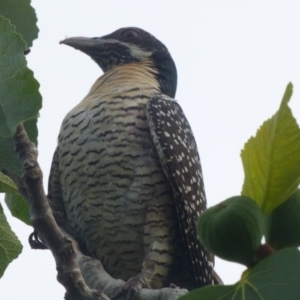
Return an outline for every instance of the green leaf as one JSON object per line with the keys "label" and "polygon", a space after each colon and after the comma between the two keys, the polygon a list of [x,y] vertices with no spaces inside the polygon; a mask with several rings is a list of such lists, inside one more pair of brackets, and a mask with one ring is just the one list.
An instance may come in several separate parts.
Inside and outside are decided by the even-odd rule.
{"label": "green leaf", "polygon": [[0,192],[9,192],[14,193],[18,192],[18,190],[16,186],[12,180],[7,176],[1,172],[0,173]]}
{"label": "green leaf", "polygon": [[292,195],[296,190],[300,183],[300,129],[290,109],[287,105],[291,97],[293,88],[291,82],[287,87],[279,109],[272,118],[264,122],[257,132],[256,136],[249,139],[241,153],[245,176],[242,192],[242,194],[255,200],[260,206],[265,214],[269,213]]}
{"label": "green leaf", "polygon": [[22,221],[27,225],[31,225],[30,219],[29,216],[29,206],[25,199],[19,194],[17,193],[6,193],[5,197],[5,201],[12,215]]}
{"label": "green leaf", "polygon": [[23,52],[26,48],[24,43],[19,34],[15,33],[14,28],[6,19],[0,16],[0,137],[0,169],[8,171],[19,176],[21,175],[21,168],[18,160],[15,154],[12,139],[10,138],[14,133],[18,124],[23,121],[27,120],[24,124],[32,141],[37,142],[37,130],[36,123],[39,109],[41,108],[41,97],[38,90],[39,86],[38,82],[34,79],[32,71],[27,68],[26,61]]}
{"label": "green leaf", "polygon": [[9,137],[14,134],[17,126],[20,122],[34,118],[38,116],[38,112],[41,107],[41,96],[38,90],[39,86],[38,82],[34,79],[32,71],[27,68],[27,64],[23,52],[25,50],[26,46],[19,34],[14,31],[14,26],[11,25],[7,19],[0,17],[0,136],[5,137]]}
{"label": "green leaf", "polygon": [[16,31],[21,34],[23,39],[27,43],[26,48],[31,48],[33,40],[37,38],[38,34],[37,19],[35,11],[30,4],[31,0],[0,0],[0,14],[6,18],[10,20],[13,25],[16,26]]}
{"label": "green leaf", "polygon": [[[14,147],[13,143],[12,138],[1,138],[0,136],[0,170],[6,170],[13,174],[19,176],[20,178],[21,174],[21,167],[18,159],[14,151]],[[37,118],[35,118],[24,122],[24,126],[29,137],[31,141],[35,143],[37,146],[37,137],[38,133],[37,128]],[[0,181],[2,181],[1,178],[0,176]],[[2,192],[1,188],[0,192]]]}
{"label": "green leaf", "polygon": [[300,189],[296,189],[298,190],[282,204],[272,211],[267,217],[265,238],[267,243],[277,250],[289,247],[300,247]]}
{"label": "green leaf", "polygon": [[0,192],[4,192],[6,193],[5,197],[5,201],[12,215],[22,221],[28,225],[32,225],[30,224],[29,213],[29,206],[25,199],[20,195],[16,186],[12,180],[1,172],[0,173]]}
{"label": "green leaf", "polygon": [[9,264],[11,262],[16,258],[18,257],[22,250],[22,246],[20,242],[17,237],[11,229],[9,225],[3,212],[3,209],[0,203],[0,278],[3,275],[5,270]]}
{"label": "green leaf", "polygon": [[300,254],[297,248],[289,248],[277,252],[266,258],[251,269],[244,272],[242,278],[237,284],[228,286],[211,286],[195,290],[179,298],[181,300],[197,300],[201,299],[210,300],[283,300],[281,299],[290,300],[298,299],[300,294]]}
{"label": "green leaf", "polygon": [[[11,137],[14,133],[18,124],[23,122],[30,139],[37,144],[37,122],[38,112],[41,107],[41,97],[38,90],[39,86],[38,82],[34,79],[32,71],[27,68],[27,64],[23,52],[27,48],[20,35],[15,32],[13,27],[7,19],[0,17],[0,137],[0,170],[5,170],[17,176],[21,177],[21,167],[14,150],[13,142]],[[20,196],[12,182],[8,177],[1,173],[0,180],[0,192],[8,192],[5,200],[13,216],[18,218],[27,224],[30,224],[28,213],[28,205],[24,199]],[[3,3],[1,1],[0,8]]]}
{"label": "green leaf", "polygon": [[21,167],[17,157],[14,151],[14,147],[13,143],[12,138],[1,138],[0,136],[0,170],[5,170],[10,172],[11,173],[20,177],[21,175]]}

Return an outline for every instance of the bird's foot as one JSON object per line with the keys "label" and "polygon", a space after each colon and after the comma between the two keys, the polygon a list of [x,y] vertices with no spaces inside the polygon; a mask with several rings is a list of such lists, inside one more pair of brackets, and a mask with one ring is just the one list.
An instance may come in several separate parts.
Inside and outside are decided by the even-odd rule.
{"label": "bird's foot", "polygon": [[152,289],[150,285],[149,280],[145,277],[143,273],[142,273],[138,275],[130,278],[128,280],[123,287],[120,293],[119,293],[114,297],[110,300],[132,300],[137,299],[137,297],[141,289],[144,288]]}

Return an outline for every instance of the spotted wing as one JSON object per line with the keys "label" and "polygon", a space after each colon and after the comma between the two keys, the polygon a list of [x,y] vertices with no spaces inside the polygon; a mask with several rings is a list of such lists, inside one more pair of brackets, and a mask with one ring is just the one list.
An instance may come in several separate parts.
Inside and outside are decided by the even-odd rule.
{"label": "spotted wing", "polygon": [[150,131],[162,165],[166,175],[173,189],[175,203],[183,240],[194,275],[196,285],[200,287],[207,285],[212,284],[212,268],[209,262],[210,255],[200,242],[197,236],[196,229],[196,223],[199,216],[206,208],[206,199],[200,160],[195,139],[190,126],[181,108],[177,102],[170,98],[164,95],[160,95],[151,99],[147,106],[147,117]]}

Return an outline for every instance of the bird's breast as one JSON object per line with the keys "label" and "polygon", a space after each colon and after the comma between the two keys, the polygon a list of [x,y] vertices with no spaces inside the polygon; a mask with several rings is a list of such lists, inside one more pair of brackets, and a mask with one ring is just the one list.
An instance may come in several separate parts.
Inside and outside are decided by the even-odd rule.
{"label": "bird's breast", "polygon": [[[166,231],[168,227],[173,226],[171,219],[174,211],[174,206],[171,200],[171,189],[162,168],[156,151],[150,135],[146,117],[146,105],[155,90],[150,88],[147,95],[140,90],[129,88],[126,94],[123,90],[122,95],[93,96],[86,105],[79,105],[68,114],[63,123],[59,139],[60,173],[60,178],[65,206],[67,215],[76,234],[84,241],[91,252],[100,259],[110,274],[125,279],[139,272],[145,254],[155,235],[159,237],[159,230]],[[156,218],[164,220],[160,223],[161,229],[145,230],[145,225],[150,219],[157,226]]]}

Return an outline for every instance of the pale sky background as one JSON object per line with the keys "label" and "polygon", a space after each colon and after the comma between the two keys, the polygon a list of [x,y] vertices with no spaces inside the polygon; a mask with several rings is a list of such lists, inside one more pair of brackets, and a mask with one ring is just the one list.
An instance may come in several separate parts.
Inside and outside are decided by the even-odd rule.
{"label": "pale sky background", "polygon": [[[240,157],[240,151],[247,140],[265,120],[273,115],[279,106],[285,87],[289,81],[293,82],[295,91],[290,105],[296,118],[300,121],[300,0],[213,0],[209,1],[197,0],[153,0],[149,1],[135,0],[118,1],[108,0],[36,0],[31,2],[36,10],[40,32],[28,58],[29,64],[41,86],[40,90],[43,96],[43,107],[39,121],[39,161],[43,170],[46,184],[61,122],[66,113],[84,97],[93,83],[102,73],[97,65],[86,55],[67,46],[59,45],[59,41],[66,37],[79,36],[97,37],[107,34],[121,27],[132,26],[141,27],[154,35],[166,45],[174,58],[178,72],[178,87],[176,97],[184,110],[195,134],[201,159],[208,202],[210,206],[240,193],[243,181],[243,170]],[[26,299],[37,300],[63,299],[64,289],[56,280],[56,272],[54,262],[50,251],[35,251],[30,249],[27,240],[32,229],[10,216],[7,210],[5,210],[12,227],[22,242],[24,249],[20,256],[9,266],[0,282],[0,291],[1,299],[8,300]],[[244,267],[216,259],[216,269],[226,284],[236,283]]]}

